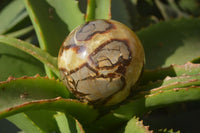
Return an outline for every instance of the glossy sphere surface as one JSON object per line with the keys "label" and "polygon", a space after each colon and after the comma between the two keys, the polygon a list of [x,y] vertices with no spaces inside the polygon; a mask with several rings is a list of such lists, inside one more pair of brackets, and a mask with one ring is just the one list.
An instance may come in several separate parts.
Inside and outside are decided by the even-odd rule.
{"label": "glossy sphere surface", "polygon": [[59,52],[58,61],[58,66],[64,83],[68,88],[74,94],[83,101],[86,101],[92,103],[102,103],[106,105],[110,105],[118,103],[123,100],[129,95],[131,86],[133,86],[138,79],[141,73],[143,67],[144,59],[144,51],[142,45],[137,37],[129,28],[122,24],[116,21],[112,20],[94,20],[86,23],[78,27],[71,32],[65,40],[62,45]]}

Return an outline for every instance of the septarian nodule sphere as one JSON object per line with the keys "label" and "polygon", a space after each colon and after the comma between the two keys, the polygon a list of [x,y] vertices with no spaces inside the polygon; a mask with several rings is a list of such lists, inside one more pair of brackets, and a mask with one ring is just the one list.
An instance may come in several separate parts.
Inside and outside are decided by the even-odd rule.
{"label": "septarian nodule sphere", "polygon": [[70,91],[83,101],[86,101],[90,103],[102,103],[106,105],[112,105],[118,103],[126,98],[130,94],[131,86],[133,86],[138,79],[141,73],[143,67],[144,59],[144,51],[142,46],[138,38],[129,28],[122,24],[116,21],[112,20],[95,20],[86,23],[74,29],[68,36],[63,43],[60,49],[58,59],[58,65],[61,75],[62,79],[64,83]]}

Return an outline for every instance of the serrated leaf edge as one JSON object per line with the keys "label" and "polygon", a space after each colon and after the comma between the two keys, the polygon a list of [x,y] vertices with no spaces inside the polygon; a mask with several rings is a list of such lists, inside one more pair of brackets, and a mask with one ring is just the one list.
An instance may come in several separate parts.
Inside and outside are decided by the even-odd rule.
{"label": "serrated leaf edge", "polygon": [[142,127],[144,131],[145,130],[146,133],[153,133],[153,131],[151,130],[149,130],[149,126],[145,126],[143,122],[143,120],[139,120],[139,118],[135,116],[133,118],[129,120],[125,128],[125,133],[126,133],[126,130],[130,123],[132,119],[136,119],[137,120],[135,124],[139,126],[138,127],[141,129]]}

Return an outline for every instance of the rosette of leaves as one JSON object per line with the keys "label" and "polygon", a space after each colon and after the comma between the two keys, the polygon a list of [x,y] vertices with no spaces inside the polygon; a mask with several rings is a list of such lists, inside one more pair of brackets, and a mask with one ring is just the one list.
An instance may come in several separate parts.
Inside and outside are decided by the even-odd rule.
{"label": "rosette of leaves", "polygon": [[[144,133],[149,132],[170,133],[182,131],[185,132],[197,132],[198,128],[197,121],[199,117],[200,85],[200,35],[199,0],[193,0],[189,1],[185,0],[169,0],[163,1],[159,0],[155,1],[151,0],[92,0],[88,1],[62,0],[58,1],[52,0],[44,0],[40,1],[32,0],[23,0],[7,1],[3,0],[0,4],[0,102],[0,119],[5,118],[14,124],[18,127],[17,131],[21,131],[29,133],[59,132],[64,133],[84,132],[88,133],[101,132],[107,132]],[[87,21],[95,19],[112,19],[120,21],[134,30],[139,37],[144,47],[146,56],[146,61],[143,74],[137,85],[133,86],[133,90],[129,98],[117,105],[108,107],[95,107],[79,101],[69,92],[60,80],[59,72],[57,66],[57,55],[62,42],[69,32],[79,25]],[[12,128],[1,125],[0,132],[9,132]],[[2,124],[6,121],[1,120]]]}

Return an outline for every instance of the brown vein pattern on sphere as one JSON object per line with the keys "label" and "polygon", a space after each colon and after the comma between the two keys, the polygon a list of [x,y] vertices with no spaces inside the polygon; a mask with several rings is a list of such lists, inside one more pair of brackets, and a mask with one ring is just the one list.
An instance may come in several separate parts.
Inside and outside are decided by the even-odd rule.
{"label": "brown vein pattern on sphere", "polygon": [[78,32],[77,30],[76,39],[79,41],[86,41],[91,39],[94,35],[98,33],[102,34],[109,31],[110,29],[114,28],[113,24],[108,21],[98,20],[100,21],[94,21],[93,23],[93,21],[86,23]]}
{"label": "brown vein pattern on sphere", "polygon": [[[87,23],[80,26],[70,33],[64,42],[59,52],[58,65],[64,83],[72,93],[82,100],[93,103],[94,102],[103,103],[108,102],[110,98],[117,99],[116,104],[122,100],[127,97],[130,92],[130,88],[132,84],[136,82],[136,79],[130,80],[131,74],[135,75],[137,79],[140,74],[144,59],[140,59],[139,59],[138,55],[144,58],[144,52],[142,47],[139,41],[135,35],[126,27],[120,23],[110,20],[95,20]],[[121,94],[124,96],[121,98],[117,98],[117,94]],[[140,49],[140,51],[135,51],[136,47]],[[115,103],[115,101],[111,99],[111,104]],[[131,70],[135,68],[137,72]],[[134,61],[138,61],[138,67],[136,62]]]}
{"label": "brown vein pattern on sphere", "polygon": [[126,40],[113,39],[106,42],[101,45],[96,49],[94,51],[89,57],[91,61],[95,65],[97,69],[111,69],[117,65],[120,65],[125,66],[129,64],[131,59],[131,53],[128,46],[128,41]]}
{"label": "brown vein pattern on sphere", "polygon": [[[129,64],[131,57],[130,51],[127,45],[127,41],[114,39],[99,46],[93,53],[89,55],[89,60],[94,64],[97,69],[113,69],[113,67],[117,67],[124,71],[121,74],[118,68],[114,73],[113,71],[106,74],[102,74],[100,70],[96,70],[91,68],[91,66],[87,63],[79,67],[74,70],[70,70],[68,73],[66,70],[62,69],[62,71],[64,71],[69,74],[67,74],[67,80],[66,78],[69,87],[78,92],[79,97],[87,95],[90,95],[88,100],[97,100],[103,97],[107,97],[120,90],[123,89],[124,85],[126,84],[124,79],[122,82],[121,78],[125,72],[126,68],[124,67]],[[104,93],[103,89],[101,89],[102,87],[107,88],[111,88],[113,89],[109,91],[107,90],[106,89],[107,93]],[[73,47],[70,47],[66,50],[70,49],[74,49],[74,45]],[[101,60],[102,58],[106,60]],[[113,87],[108,87],[111,86]],[[95,88],[97,89],[92,89]],[[79,94],[82,93],[81,95]]]}
{"label": "brown vein pattern on sphere", "polygon": [[71,49],[78,54],[79,54],[85,51],[85,49],[86,49],[84,45],[78,46],[74,44],[72,45],[64,46],[63,49],[66,50]]}

